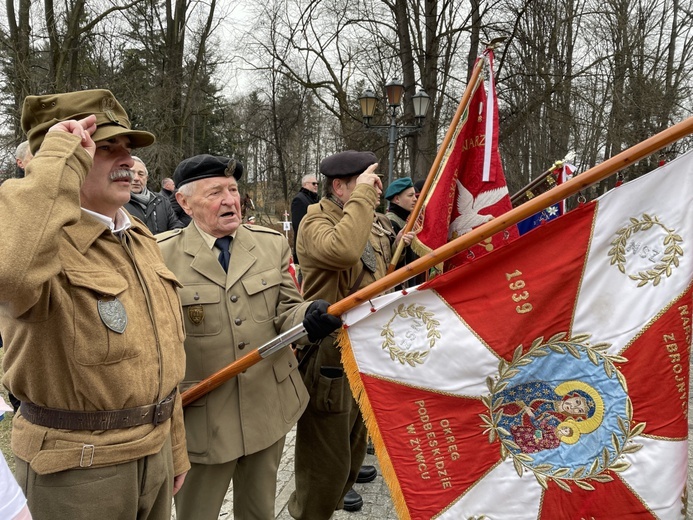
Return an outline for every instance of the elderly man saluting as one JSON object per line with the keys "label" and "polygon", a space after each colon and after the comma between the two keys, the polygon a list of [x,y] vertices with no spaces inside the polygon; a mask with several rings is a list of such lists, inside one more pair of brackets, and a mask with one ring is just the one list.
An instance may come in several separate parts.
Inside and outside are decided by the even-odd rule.
{"label": "elderly man saluting", "polygon": [[129,519],[171,520],[171,496],[182,484],[189,464],[186,452],[181,402],[177,387],[184,374],[183,330],[175,277],[164,264],[161,254],[145,225],[131,220],[121,207],[129,200],[133,162],[130,149],[153,144],[153,134],[131,129],[127,114],[108,90],[89,90],[71,93],[26,97],[21,121],[35,155],[24,178],[7,180],[0,191],[0,217],[4,224],[2,229],[0,275],[0,326],[5,344],[3,384],[21,400],[20,411],[13,421],[12,448],[16,458],[16,477],[24,492],[34,519],[106,520]]}
{"label": "elderly man saluting", "polygon": [[[187,228],[159,235],[158,240],[167,264],[183,285],[180,292],[186,331],[187,368],[184,385],[192,385],[274,338],[277,334],[303,322],[311,342],[330,334],[342,323],[338,318],[326,314],[328,303],[322,300],[304,303],[288,271],[290,251],[287,240],[280,233],[267,228],[241,223],[241,202],[237,182],[243,172],[243,165],[232,158],[199,155],[182,161],[174,173],[178,203],[194,220]],[[286,434],[298,420],[308,401],[308,395],[298,371],[298,363],[290,348],[286,347],[258,363],[185,408],[185,419],[191,468],[184,487],[176,497],[177,520],[217,520],[229,483],[233,479],[235,518],[269,520],[275,518],[274,509],[277,473]]]}

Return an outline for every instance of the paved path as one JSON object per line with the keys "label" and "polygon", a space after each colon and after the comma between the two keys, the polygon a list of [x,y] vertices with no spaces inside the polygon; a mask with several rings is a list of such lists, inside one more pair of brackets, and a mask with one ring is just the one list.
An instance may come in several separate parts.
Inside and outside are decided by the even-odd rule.
{"label": "paved path", "polygon": [[[334,520],[398,520],[394,509],[387,486],[381,475],[377,459],[374,455],[367,455],[364,464],[374,465],[378,470],[378,477],[372,482],[365,484],[355,484],[354,489],[362,495],[364,502],[363,508],[358,512],[336,511],[332,518]],[[288,433],[278,475],[277,496],[275,510],[277,520],[292,520],[287,508],[288,500],[291,493],[295,488],[294,477],[294,461],[295,429]],[[220,520],[228,520],[233,519],[233,499],[230,487],[221,511]],[[175,519],[175,512],[172,518]]]}

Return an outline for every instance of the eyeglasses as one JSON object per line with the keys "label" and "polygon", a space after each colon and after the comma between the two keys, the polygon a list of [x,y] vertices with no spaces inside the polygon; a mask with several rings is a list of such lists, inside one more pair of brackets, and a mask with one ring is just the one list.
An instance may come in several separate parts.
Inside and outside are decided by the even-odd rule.
{"label": "eyeglasses", "polygon": [[316,186],[320,183],[316,182],[311,182],[310,184],[314,185],[312,186]]}

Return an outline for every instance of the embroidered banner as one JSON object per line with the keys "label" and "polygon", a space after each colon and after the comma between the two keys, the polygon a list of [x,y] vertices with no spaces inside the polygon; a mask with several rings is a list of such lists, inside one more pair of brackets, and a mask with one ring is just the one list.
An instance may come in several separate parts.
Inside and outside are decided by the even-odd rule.
{"label": "embroidered banner", "polygon": [[647,175],[622,186],[494,252],[409,291],[382,296],[343,315],[347,327],[341,332],[344,362],[354,393],[359,401],[399,515],[403,519],[520,519],[684,518],[687,465],[687,435],[688,375],[691,326],[693,259],[693,155],[687,154]]}
{"label": "embroidered banner", "polygon": [[[518,223],[517,227],[520,235],[525,234],[543,223],[558,217],[566,213],[566,201],[564,200],[549,207]],[[555,184],[559,185],[571,178],[575,169],[573,165],[563,162],[562,166],[554,170],[551,175],[555,175]]]}
{"label": "embroidered banner", "polygon": [[[512,208],[498,149],[498,110],[492,71],[494,53],[488,49],[480,59],[488,61],[488,94],[481,79],[475,86],[467,109],[461,118],[427,195],[414,230],[417,234],[412,246],[417,253],[422,256],[493,218],[508,211]],[[481,256],[519,235],[515,225],[506,231],[470,248],[469,252],[458,255],[446,264],[446,269],[465,263],[470,258]]]}

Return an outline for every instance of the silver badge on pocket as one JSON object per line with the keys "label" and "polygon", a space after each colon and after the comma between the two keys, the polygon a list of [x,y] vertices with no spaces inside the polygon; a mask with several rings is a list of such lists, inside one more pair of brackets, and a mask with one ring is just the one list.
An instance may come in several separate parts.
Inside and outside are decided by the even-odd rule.
{"label": "silver badge on pocket", "polygon": [[111,330],[117,333],[121,334],[125,331],[127,324],[127,316],[126,311],[122,303],[115,297],[112,301],[106,301],[98,300],[97,303],[98,311],[101,319],[106,326]]}

